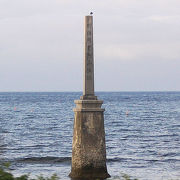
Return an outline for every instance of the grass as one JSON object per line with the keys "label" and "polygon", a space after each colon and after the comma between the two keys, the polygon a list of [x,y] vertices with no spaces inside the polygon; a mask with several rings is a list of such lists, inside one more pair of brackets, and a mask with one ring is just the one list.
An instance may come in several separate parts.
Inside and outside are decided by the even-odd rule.
{"label": "grass", "polygon": [[[1,163],[0,166],[0,180],[59,180],[60,178],[55,174],[54,174],[50,177],[45,177],[41,175],[37,176],[35,177],[37,178],[30,178],[30,174],[24,175],[18,177],[14,177],[12,173],[10,171],[9,166],[10,168],[10,163]],[[121,174],[123,175],[109,178],[109,180],[138,180],[137,178],[133,178],[130,176],[126,174]],[[95,179],[98,180],[100,179]]]}
{"label": "grass", "polygon": [[136,177],[135,179],[130,176],[126,174],[122,174],[121,176],[118,176],[110,178],[110,180],[138,180]]}
{"label": "grass", "polygon": [[41,175],[38,176],[34,179],[33,177],[33,179],[29,177],[29,173],[28,175],[23,175],[19,177],[14,177],[12,173],[11,173],[9,169],[10,163],[4,163],[0,164],[0,180],[57,180],[61,179],[55,174],[54,174],[50,177],[44,177]]}
{"label": "grass", "polygon": [[[2,163],[4,164],[0,164],[0,180],[59,180],[60,178],[55,174],[54,174],[50,177],[44,177],[41,175],[38,176],[34,179],[35,178],[31,179],[29,174],[20,176],[18,177],[14,177],[12,173],[11,173],[9,169],[10,165],[10,163]],[[125,174],[123,174],[122,177],[114,177],[109,179],[114,180],[138,180],[136,179],[132,179],[129,175]]]}

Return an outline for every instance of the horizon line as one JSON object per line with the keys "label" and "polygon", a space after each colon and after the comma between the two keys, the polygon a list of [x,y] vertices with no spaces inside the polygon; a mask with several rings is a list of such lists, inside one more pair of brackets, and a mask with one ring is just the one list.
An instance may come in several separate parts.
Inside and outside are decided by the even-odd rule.
{"label": "horizon line", "polygon": [[[83,93],[83,91],[0,91],[0,93]],[[128,90],[122,91],[124,90],[120,90],[118,91],[95,91],[95,93],[98,92],[96,93],[103,92],[180,92],[180,90]]]}

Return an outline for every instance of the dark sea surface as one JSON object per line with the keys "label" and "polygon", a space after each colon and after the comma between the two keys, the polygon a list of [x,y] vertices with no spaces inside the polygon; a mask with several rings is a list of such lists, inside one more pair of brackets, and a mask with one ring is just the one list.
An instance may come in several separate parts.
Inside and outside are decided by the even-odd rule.
{"label": "dark sea surface", "polygon": [[[180,92],[97,92],[98,99],[104,100],[103,106],[106,110],[104,115],[105,119],[106,142],[107,152],[107,164],[108,170],[112,177],[119,176],[124,173],[128,174],[133,177],[142,180],[161,180],[180,179]],[[42,93],[0,93],[0,161],[7,161],[11,162],[11,167],[13,175],[21,175],[25,173],[29,173],[33,176],[40,174],[47,176],[57,173],[61,179],[68,180],[68,175],[71,168],[71,152],[74,114],[72,109],[75,107],[74,100],[79,98],[82,93],[66,92],[48,92]]]}

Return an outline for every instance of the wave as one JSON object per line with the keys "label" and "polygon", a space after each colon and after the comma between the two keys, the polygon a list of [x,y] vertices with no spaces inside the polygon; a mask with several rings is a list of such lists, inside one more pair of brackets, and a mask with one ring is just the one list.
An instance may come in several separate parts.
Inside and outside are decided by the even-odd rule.
{"label": "wave", "polygon": [[[34,164],[63,164],[70,165],[71,163],[71,157],[52,157],[49,156],[45,157],[33,157],[21,158],[10,161],[12,163],[17,163]],[[160,159],[138,159],[142,161],[147,165],[149,164],[147,163],[154,163],[159,162],[157,163],[172,162],[180,162],[180,159],[173,158],[169,158],[165,159],[164,158]],[[131,158],[113,157],[115,158],[107,158],[107,163],[115,163],[130,162],[137,162],[137,159]],[[145,167],[145,165],[142,166]]]}
{"label": "wave", "polygon": [[35,164],[33,163],[40,164],[47,164],[62,163],[70,163],[71,161],[71,157],[29,157],[25,158],[20,158],[15,160],[16,162],[27,163],[31,163]]}
{"label": "wave", "polygon": [[[71,157],[54,157],[49,156],[45,157],[33,157],[21,158],[15,159],[15,162],[20,163],[25,163],[46,164],[62,163],[71,163]],[[127,160],[127,158],[120,158],[116,157],[114,158],[109,158],[107,159],[107,163],[116,162],[128,161]]]}
{"label": "wave", "polygon": [[124,158],[117,157],[113,158],[109,158],[105,161],[107,161],[107,163],[110,163],[113,162],[111,163],[116,162],[123,162],[129,160],[134,160],[131,158]]}

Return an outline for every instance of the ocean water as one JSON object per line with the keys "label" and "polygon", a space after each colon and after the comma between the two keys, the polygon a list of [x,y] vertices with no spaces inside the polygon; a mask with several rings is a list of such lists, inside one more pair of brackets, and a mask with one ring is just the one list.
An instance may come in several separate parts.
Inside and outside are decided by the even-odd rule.
{"label": "ocean water", "polygon": [[[106,143],[107,155],[107,163],[108,171],[113,178],[124,173],[141,180],[161,180],[180,179],[180,92],[97,92],[98,99],[104,100],[103,106],[106,110],[104,114],[105,118]],[[74,100],[80,97],[82,93],[66,92],[24,93],[0,93],[0,161],[7,161],[11,162],[11,170],[14,175],[21,175],[27,173],[31,173],[31,177],[40,174],[49,176],[55,173],[62,179],[69,180],[68,176],[71,168],[71,152],[73,128],[73,122],[74,114],[72,110],[75,107]]]}

